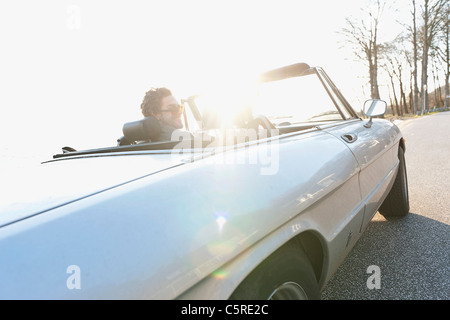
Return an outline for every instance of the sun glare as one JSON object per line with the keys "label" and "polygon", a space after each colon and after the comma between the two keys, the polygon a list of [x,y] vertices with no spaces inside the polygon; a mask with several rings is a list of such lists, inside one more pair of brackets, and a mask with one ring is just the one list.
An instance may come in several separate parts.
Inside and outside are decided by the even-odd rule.
{"label": "sun glare", "polygon": [[244,121],[251,116],[251,112],[250,105],[252,93],[256,84],[255,77],[241,77],[237,79],[233,76],[222,76],[216,80],[211,79],[210,83],[206,85],[196,100],[197,107],[208,122],[207,126],[219,129],[229,128],[240,121]]}

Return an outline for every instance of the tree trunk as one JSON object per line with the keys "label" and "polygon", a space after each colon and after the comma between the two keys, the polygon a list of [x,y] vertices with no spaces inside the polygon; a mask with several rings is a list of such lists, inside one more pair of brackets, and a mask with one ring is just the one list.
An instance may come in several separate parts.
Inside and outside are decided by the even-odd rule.
{"label": "tree trunk", "polygon": [[418,78],[418,74],[417,72],[418,68],[417,64],[418,58],[417,34],[416,15],[416,2],[417,1],[413,0],[413,13],[412,11],[413,19],[413,62],[414,66],[413,75],[414,84],[413,101],[413,110],[414,114],[418,114],[419,110],[419,99]]}
{"label": "tree trunk", "polygon": [[[450,108],[450,89],[449,85],[450,67],[450,52],[449,33],[450,25],[449,20],[447,20],[444,28],[445,36],[444,38],[446,43],[446,49],[445,53],[446,63],[445,84],[444,97],[444,107],[446,108]],[[447,8],[447,13],[450,13],[450,5],[448,5]]]}
{"label": "tree trunk", "polygon": [[[400,110],[398,101],[395,89],[394,81],[393,80],[393,76],[391,75],[389,75],[392,88],[392,89],[394,100],[395,107],[397,115],[400,115]],[[393,108],[394,110],[394,105]]]}
{"label": "tree trunk", "polygon": [[428,92],[427,83],[428,77],[427,73],[428,67],[428,54],[429,48],[428,43],[429,39],[428,35],[429,9],[429,0],[424,0],[424,17],[423,15],[424,20],[423,43],[422,61],[421,88],[421,114],[426,113],[428,108]]}
{"label": "tree trunk", "polygon": [[400,111],[401,116],[405,115],[405,114],[409,113],[408,110],[408,106],[407,104],[405,91],[403,89],[402,84],[400,84],[400,101],[401,113]]}

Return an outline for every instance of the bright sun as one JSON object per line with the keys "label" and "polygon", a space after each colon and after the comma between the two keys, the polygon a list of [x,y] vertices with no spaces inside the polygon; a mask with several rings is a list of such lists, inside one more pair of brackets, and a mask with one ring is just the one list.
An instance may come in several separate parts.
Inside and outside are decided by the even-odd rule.
{"label": "bright sun", "polygon": [[193,83],[201,83],[201,92],[190,92],[197,94],[196,104],[201,114],[209,116],[214,115],[215,119],[221,123],[216,123],[215,127],[220,128],[226,128],[231,126],[236,119],[236,117],[243,116],[243,114],[250,112],[248,108],[251,102],[252,96],[254,94],[257,83],[257,74],[248,73],[247,75],[239,74],[239,78],[235,78],[238,73],[232,72],[222,72],[218,77],[208,77],[208,81],[204,81],[203,75],[207,72],[198,72],[198,78],[194,77],[192,80]]}

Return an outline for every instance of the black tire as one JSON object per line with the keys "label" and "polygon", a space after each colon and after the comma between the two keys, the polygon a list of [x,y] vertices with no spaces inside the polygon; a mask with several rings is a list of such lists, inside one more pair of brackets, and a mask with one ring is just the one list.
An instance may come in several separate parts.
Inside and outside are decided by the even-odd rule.
{"label": "black tire", "polygon": [[299,300],[303,299],[314,300],[320,299],[320,294],[318,285],[312,265],[306,255],[298,246],[289,245],[274,253],[252,272],[240,285],[233,293],[229,299],[234,300]]}
{"label": "black tire", "polygon": [[379,210],[382,215],[387,218],[394,217],[405,217],[409,212],[409,199],[408,184],[407,177],[406,166],[403,149],[400,147],[398,152],[399,162],[400,160],[398,172],[391,190]]}

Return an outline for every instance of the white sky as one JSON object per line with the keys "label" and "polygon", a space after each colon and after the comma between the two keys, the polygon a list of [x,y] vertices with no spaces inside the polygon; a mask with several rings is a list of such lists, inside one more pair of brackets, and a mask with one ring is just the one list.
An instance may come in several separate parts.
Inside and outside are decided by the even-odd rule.
{"label": "white sky", "polygon": [[[297,62],[305,62],[323,67],[350,101],[363,101],[365,97],[362,93],[362,78],[367,73],[362,65],[355,62],[348,51],[339,49],[337,32],[345,25],[345,17],[358,14],[365,0],[318,0],[314,1],[262,0],[193,0],[99,1],[63,0],[21,1],[1,1],[0,8],[0,33],[1,37],[0,64],[0,155],[25,152],[38,156],[40,160],[48,159],[66,145],[79,149],[116,145],[123,123],[141,118],[139,106],[146,91],[151,87],[168,86],[179,99],[212,86],[225,86],[225,80],[240,79],[273,68]],[[391,26],[390,33],[395,27],[392,17],[386,17]]]}

